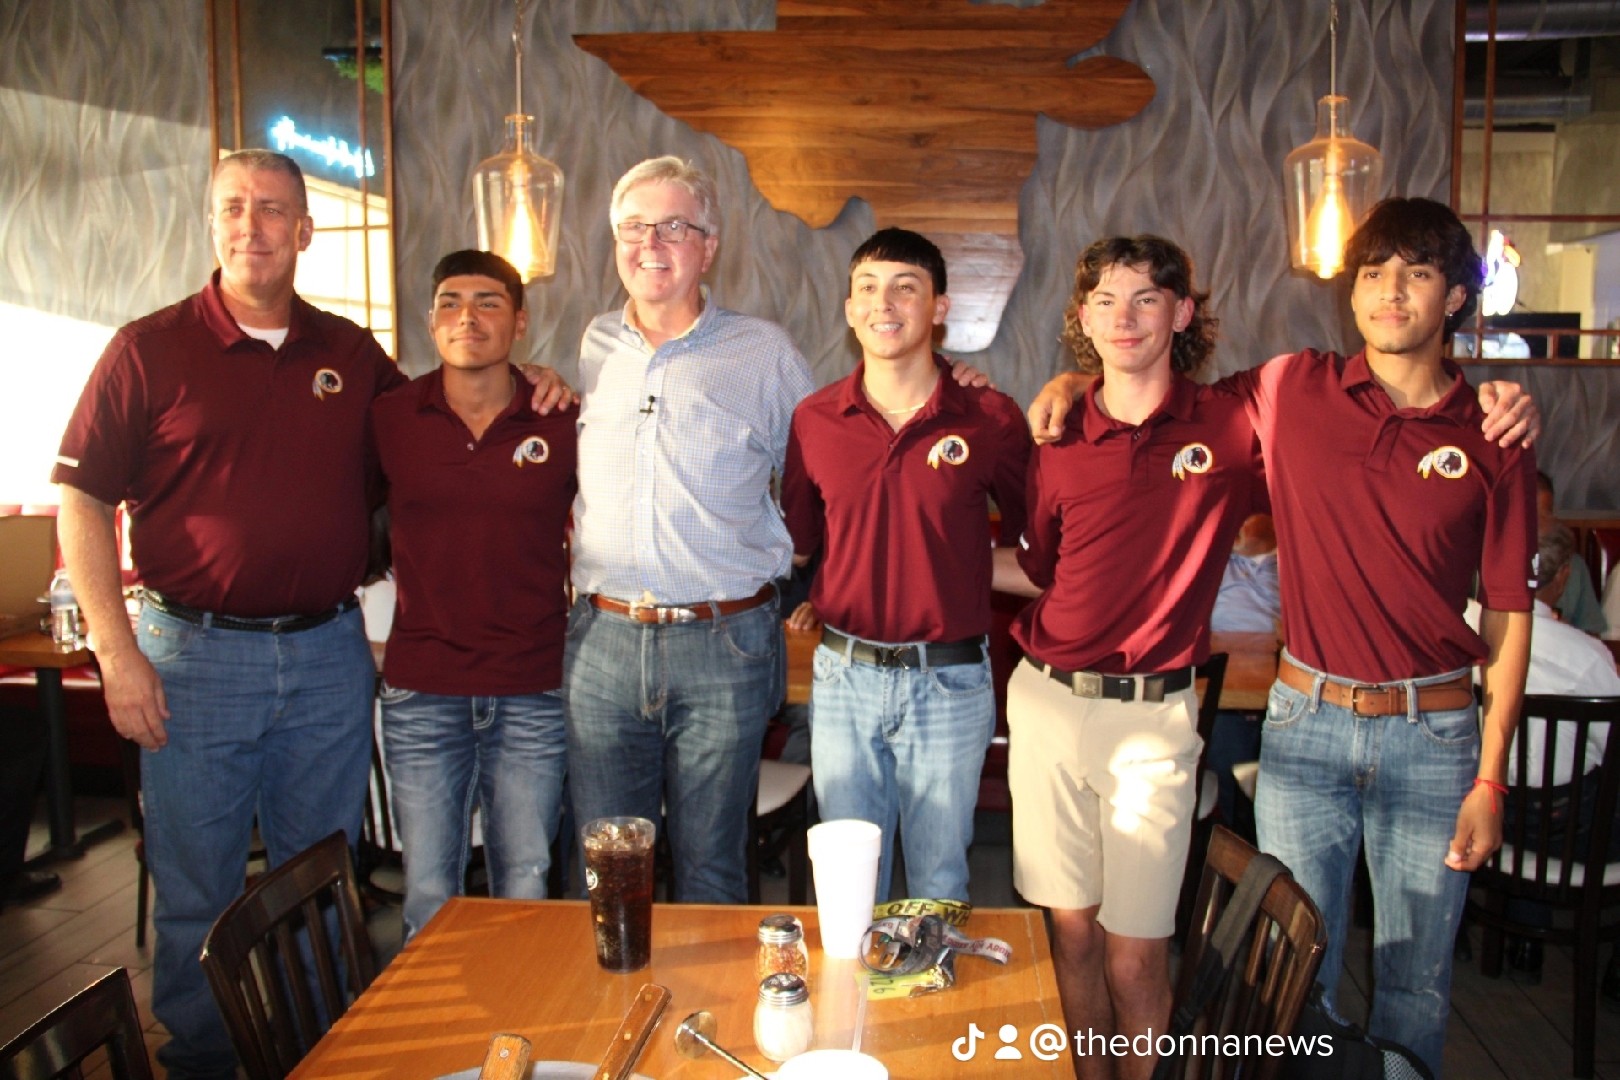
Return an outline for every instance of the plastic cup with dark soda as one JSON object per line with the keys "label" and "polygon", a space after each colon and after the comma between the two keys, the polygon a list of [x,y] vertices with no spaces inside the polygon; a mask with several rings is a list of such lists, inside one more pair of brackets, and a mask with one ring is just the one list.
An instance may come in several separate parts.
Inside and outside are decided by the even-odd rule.
{"label": "plastic cup with dark soda", "polygon": [[603,969],[617,973],[634,972],[650,963],[655,825],[643,817],[610,817],[591,820],[581,832],[598,962]]}

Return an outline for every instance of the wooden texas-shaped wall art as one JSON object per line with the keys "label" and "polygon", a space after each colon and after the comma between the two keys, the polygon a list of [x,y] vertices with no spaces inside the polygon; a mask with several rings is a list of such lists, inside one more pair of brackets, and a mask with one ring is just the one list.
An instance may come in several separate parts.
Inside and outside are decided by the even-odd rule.
{"label": "wooden texas-shaped wall art", "polygon": [[851,196],[870,203],[879,227],[896,225],[921,231],[939,244],[947,259],[952,306],[944,346],[971,352],[989,345],[1022,265],[1017,226],[1019,192],[1037,160],[1036,113],[1075,127],[1097,128],[1132,118],[1153,99],[1154,82],[1137,67],[1122,60],[1096,56],[1069,67],[1069,61],[1111,31],[1130,0],[1050,0],[1029,9],[965,0],[777,0],[775,31],[578,35],[577,45],[605,61],[633,90],[666,112],[744,153],[754,182],[774,207],[820,229],[833,221]]}

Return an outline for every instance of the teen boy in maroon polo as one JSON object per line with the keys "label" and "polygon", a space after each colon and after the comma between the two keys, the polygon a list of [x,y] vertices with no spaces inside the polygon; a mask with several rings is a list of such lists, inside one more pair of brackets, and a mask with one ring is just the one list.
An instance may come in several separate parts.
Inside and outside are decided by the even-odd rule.
{"label": "teen boy in maroon polo", "polygon": [[[1536,546],[1535,467],[1531,451],[1496,447],[1483,437],[1474,391],[1442,353],[1446,332],[1464,318],[1480,287],[1483,270],[1467,230],[1447,208],[1426,199],[1391,199],[1379,205],[1351,239],[1344,260],[1355,275],[1351,303],[1366,349],[1352,358],[1307,352],[1273,361],[1229,380],[1248,402],[1265,454],[1277,521],[1286,649],[1271,696],[1263,739],[1256,815],[1261,846],[1284,860],[1324,913],[1330,935],[1322,982],[1337,985],[1356,850],[1364,844],[1374,891],[1375,996],[1368,1030],[1411,1047],[1439,1075],[1447,1014],[1452,947],[1471,872],[1501,843],[1500,787],[1527,671],[1532,598],[1529,581]],[[1461,616],[1477,571],[1482,617],[1478,636]],[[1473,700],[1469,668],[1481,663],[1485,702],[1483,733]]]}
{"label": "teen boy in maroon polo", "polygon": [[[1258,445],[1240,402],[1195,385],[1190,379],[1213,349],[1215,324],[1184,253],[1161,237],[1141,236],[1098,240],[1081,255],[1066,335],[1084,371],[1102,371],[1056,443],[1036,449],[1029,471],[1029,522],[1015,558],[1029,580],[1022,583],[1008,553],[997,552],[997,585],[1019,591],[1045,590],[1012,630],[1027,655],[1008,684],[1009,780],[1014,800],[1015,885],[1027,900],[1051,908],[1055,964],[1069,1030],[1105,1037],[1164,1030],[1171,1004],[1167,949],[1190,831],[1200,744],[1192,667],[1209,656],[1209,621],[1231,545],[1246,515],[1265,506]],[[1077,1035],[1077,1068],[1086,1077],[1148,1075],[1154,1059],[1087,1055]]]}
{"label": "teen boy in maroon polo", "polygon": [[[141,744],[146,853],[157,888],[153,1011],[171,1035],[157,1056],[176,1080],[232,1076],[237,1060],[198,961],[201,941],[216,917],[241,891],[254,815],[274,866],[339,828],[357,836],[368,773],[373,667],[353,593],[364,573],[368,536],[366,428],[371,400],[404,379],[365,330],[299,300],[292,290],[297,258],[313,235],[301,174],[291,159],[264,151],[244,151],[220,161],[213,176],[209,220],[220,268],[203,292],[120,329],[97,363],[64,436],[53,479],[62,485],[61,536],[64,555],[95,635],[109,713],[117,731]],[[128,502],[133,556],[149,589],[136,635],[124,611],[111,515],[118,502]]]}
{"label": "teen boy in maroon polo", "polygon": [[571,409],[538,416],[508,355],[528,326],[518,271],[497,255],[469,249],[445,256],[436,267],[430,324],[443,366],[379,400],[371,407],[377,448],[389,486],[390,535],[398,600],[383,673],[384,744],[405,863],[404,930],[409,941],[449,897],[461,894],[468,855],[471,806],[480,804],[492,896],[543,899],[564,788],[566,734],[560,693],[566,610],[565,528],[576,487],[575,418]]}
{"label": "teen boy in maroon polo", "polygon": [[805,399],[794,413],[783,481],[783,504],[798,562],[825,548],[811,598],[827,629],[814,658],[811,759],[822,817],[867,819],[885,830],[878,896],[888,897],[896,819],[903,834],[910,896],[967,900],[967,860],[980,772],[996,717],[985,639],[991,625],[988,496],[995,496],[1005,536],[1016,536],[1024,524],[1023,481],[1031,440],[1014,401],[994,390],[959,386],[930,345],[949,308],[945,263],[936,245],[916,233],[892,228],[878,231],[853,254],[846,315],[864,354],[854,373]]}

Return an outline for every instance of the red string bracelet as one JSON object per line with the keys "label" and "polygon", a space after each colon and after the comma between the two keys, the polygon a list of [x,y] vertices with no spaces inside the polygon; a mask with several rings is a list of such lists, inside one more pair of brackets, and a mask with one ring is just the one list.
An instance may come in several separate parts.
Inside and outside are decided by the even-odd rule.
{"label": "red string bracelet", "polygon": [[1497,795],[1506,796],[1508,790],[1506,786],[1483,777],[1476,777],[1473,783],[1473,787],[1484,785],[1492,792],[1492,809],[1494,814],[1498,811]]}

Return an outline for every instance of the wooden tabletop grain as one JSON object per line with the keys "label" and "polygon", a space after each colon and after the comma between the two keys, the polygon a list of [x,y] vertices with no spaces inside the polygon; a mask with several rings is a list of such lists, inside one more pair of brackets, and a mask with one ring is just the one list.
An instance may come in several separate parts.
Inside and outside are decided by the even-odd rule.
{"label": "wooden tabletop grain", "polygon": [[[576,901],[531,902],[454,898],[376,980],[292,1074],[291,1080],[346,1078],[373,1080],[425,1080],[479,1065],[494,1033],[516,1033],[532,1041],[534,1059],[599,1062],[639,987],[648,981],[668,986],[674,998],[636,1070],[654,1080],[733,1080],[737,1071],[712,1057],[687,1061],[673,1051],[673,1031],[686,1015],[703,1008],[716,1014],[719,1043],[764,1072],[772,1068],[752,1045],[757,922],[773,909],[740,906],[656,905],[652,964],[628,976],[605,973],[596,964],[587,903]],[[1044,1061],[1033,1052],[1029,1037],[1043,1023],[1062,1029],[1063,1021],[1041,911],[1033,909],[976,910],[966,929],[976,936],[999,936],[1013,947],[1009,966],[960,957],[955,988],[925,997],[869,1002],[862,1048],[882,1060],[895,1080],[934,1080],[942,1076],[1073,1077],[1067,1052]],[[812,1005],[826,1004],[830,995],[814,908],[788,908],[803,920],[811,953]],[[952,1042],[967,1034],[970,1022],[987,1034],[970,1062],[952,1057]],[[1020,1061],[994,1060],[1004,1023],[1017,1026]]]}
{"label": "wooden tabletop grain", "polygon": [[32,631],[0,640],[0,665],[55,669],[62,669],[84,665],[92,661],[93,655],[89,649],[82,647],[65,651],[58,650],[50,636],[36,631]]}

